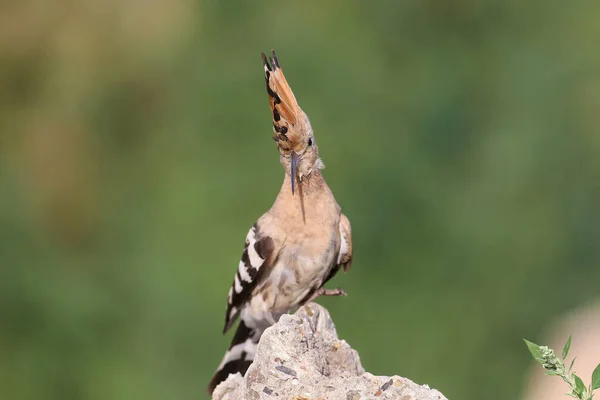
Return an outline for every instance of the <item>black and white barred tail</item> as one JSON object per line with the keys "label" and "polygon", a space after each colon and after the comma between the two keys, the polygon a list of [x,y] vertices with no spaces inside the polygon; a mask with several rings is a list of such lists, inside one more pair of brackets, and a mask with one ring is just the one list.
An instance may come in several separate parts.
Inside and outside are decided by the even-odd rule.
{"label": "black and white barred tail", "polygon": [[257,330],[248,328],[242,319],[239,324],[231,344],[216,372],[209,384],[207,391],[211,395],[217,385],[227,379],[230,374],[241,373],[239,374],[244,375],[251,364],[254,358],[255,351],[262,332]]}
{"label": "black and white barred tail", "polygon": [[[229,291],[227,306],[225,317],[224,333],[228,331],[251,299],[254,290],[260,282],[272,256],[274,246],[272,238],[262,236],[258,225],[254,224],[247,234],[243,252],[232,286]],[[250,318],[247,322],[240,318],[240,322],[230,346],[209,385],[208,390],[211,395],[215,387],[230,375],[238,372],[244,375],[253,360],[256,347],[260,338],[266,326],[256,327],[258,324]]]}

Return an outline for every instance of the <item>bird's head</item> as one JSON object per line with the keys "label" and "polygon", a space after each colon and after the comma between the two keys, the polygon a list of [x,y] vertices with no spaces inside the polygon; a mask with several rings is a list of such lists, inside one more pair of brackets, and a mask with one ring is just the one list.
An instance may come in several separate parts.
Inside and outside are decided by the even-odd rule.
{"label": "bird's head", "polygon": [[274,140],[277,144],[280,155],[280,160],[286,171],[291,177],[291,190],[294,195],[296,179],[300,182],[309,177],[312,172],[324,168],[323,164],[318,155],[318,149],[310,122],[304,111],[300,108],[290,87],[286,80],[273,49],[271,57],[267,58],[265,54],[261,53],[265,71],[266,85],[273,121]]}

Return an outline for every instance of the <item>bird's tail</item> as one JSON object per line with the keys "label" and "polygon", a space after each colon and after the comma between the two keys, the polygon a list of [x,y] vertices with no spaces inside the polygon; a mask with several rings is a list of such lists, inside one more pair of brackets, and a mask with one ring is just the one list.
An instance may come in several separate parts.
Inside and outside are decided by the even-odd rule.
{"label": "bird's tail", "polygon": [[209,385],[207,390],[210,396],[217,385],[228,378],[229,375],[239,372],[244,375],[252,362],[254,358],[255,351],[262,332],[257,329],[250,329],[241,319],[231,344]]}

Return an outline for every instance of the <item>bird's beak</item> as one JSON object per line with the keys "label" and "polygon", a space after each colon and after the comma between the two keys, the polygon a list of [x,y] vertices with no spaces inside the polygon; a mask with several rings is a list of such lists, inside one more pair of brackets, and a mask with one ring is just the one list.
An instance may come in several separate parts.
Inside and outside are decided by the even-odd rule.
{"label": "bird's beak", "polygon": [[297,163],[298,159],[298,155],[295,151],[291,151],[291,178],[292,194],[294,195],[295,190],[296,172]]}

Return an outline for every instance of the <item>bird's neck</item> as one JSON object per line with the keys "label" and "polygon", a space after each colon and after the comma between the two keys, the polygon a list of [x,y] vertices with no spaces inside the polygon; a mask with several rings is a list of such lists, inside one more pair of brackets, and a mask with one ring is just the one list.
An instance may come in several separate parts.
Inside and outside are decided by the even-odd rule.
{"label": "bird's neck", "polygon": [[291,187],[292,179],[290,173],[286,172],[284,176],[284,180],[281,188],[281,192],[289,192],[290,196],[296,196],[297,194],[301,193],[306,196],[322,195],[326,192],[331,192],[322,174],[321,170],[315,168],[308,175],[304,176],[300,179],[297,173],[295,184],[295,193],[292,195]]}
{"label": "bird's neck", "polygon": [[273,206],[272,211],[288,219],[301,219],[304,221],[313,219],[322,220],[339,213],[339,207],[330,188],[327,184],[320,170],[314,169],[309,175],[304,177],[301,181],[296,177],[295,191],[293,195],[291,188],[291,178],[289,173],[286,173],[284,179],[281,189]]}

